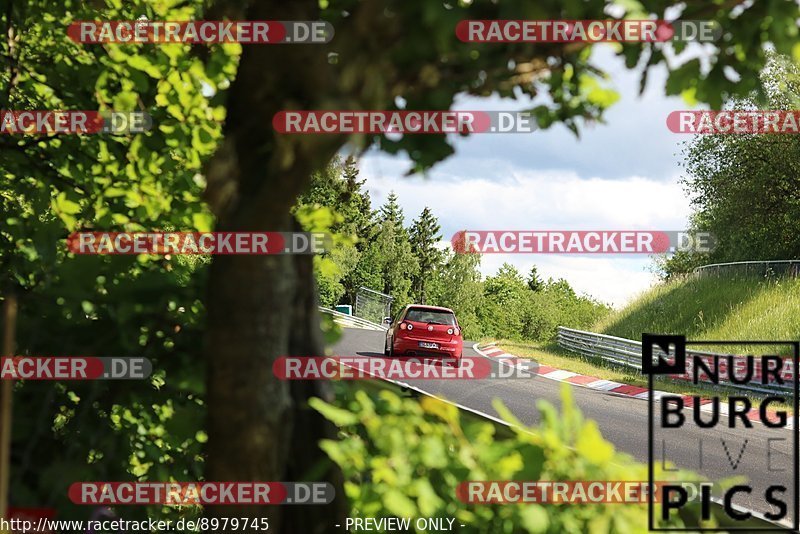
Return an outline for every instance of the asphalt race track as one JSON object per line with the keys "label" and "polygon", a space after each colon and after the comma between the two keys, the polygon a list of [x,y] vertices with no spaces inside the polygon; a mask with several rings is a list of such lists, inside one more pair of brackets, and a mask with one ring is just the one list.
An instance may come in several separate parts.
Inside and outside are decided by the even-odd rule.
{"label": "asphalt race track", "polygon": [[[787,493],[779,496],[789,506],[789,519],[793,517],[792,454],[792,431],[784,428],[769,428],[758,422],[753,422],[753,428],[727,428],[727,417],[721,416],[722,424],[702,431],[693,425],[668,430],[656,429],[654,457],[660,462],[662,440],[666,458],[682,468],[700,473],[711,480],[718,480],[722,472],[726,477],[735,474],[746,477],[753,488],[752,496],[738,493],[733,503],[761,513],[770,512],[770,506],[764,499],[765,488],[771,484],[784,483],[789,487]],[[493,399],[498,398],[526,425],[535,425],[540,420],[536,402],[542,398],[559,407],[562,383],[540,377],[472,380],[407,380],[408,384],[425,392],[452,401],[477,412],[499,417],[492,405]],[[628,453],[643,463],[647,462],[648,401],[621,396],[611,393],[571,386],[575,401],[585,416],[596,421],[604,437],[615,445],[618,450]],[[384,332],[347,328],[334,350],[336,355],[383,357]],[[472,348],[473,342],[464,342],[464,356],[481,357]],[[771,472],[768,467],[768,445],[770,450]],[[701,460],[699,450],[701,437],[703,443]],[[691,421],[691,412],[687,410],[683,412]],[[493,359],[492,366],[502,365]],[[769,444],[768,439],[780,439]]]}

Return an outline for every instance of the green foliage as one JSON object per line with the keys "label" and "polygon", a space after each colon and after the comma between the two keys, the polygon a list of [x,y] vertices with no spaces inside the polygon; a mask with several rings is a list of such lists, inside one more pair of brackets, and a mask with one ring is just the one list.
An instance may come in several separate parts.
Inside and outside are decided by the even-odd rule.
{"label": "green foliage", "polygon": [[[537,105],[531,109],[542,129],[561,123],[577,133],[585,123],[603,119],[604,112],[617,98],[606,76],[592,61],[592,46],[579,44],[515,43],[463,43],[456,38],[453,30],[459,21],[469,19],[550,19],[583,20],[605,18],[612,12],[621,19],[673,19],[678,12],[683,20],[708,20],[722,30],[723,36],[714,43],[703,44],[709,60],[686,59],[686,42],[614,44],[617,53],[629,69],[641,68],[640,88],[643,92],[651,66],[664,65],[669,71],[666,83],[666,93],[708,103],[714,110],[733,94],[745,94],[757,88],[757,75],[765,60],[767,41],[780,53],[791,53],[797,42],[798,5],[790,0],[754,3],[743,10],[721,3],[694,2],[682,3],[671,0],[566,2],[513,0],[498,2],[461,1],[450,4],[392,1],[387,6],[393,15],[387,20],[354,0],[325,0],[322,13],[337,29],[337,39],[349,53],[336,62],[338,90],[347,95],[356,95],[362,108],[383,109],[392,105],[396,95],[406,100],[406,109],[450,109],[458,94],[512,98],[536,97]],[[413,171],[425,170],[454,153],[446,136],[404,136],[397,140],[378,135],[359,140],[368,145],[375,141],[381,150],[392,154],[404,152],[414,161]],[[371,50],[363,40],[348,41],[349,32],[358,33],[359,15],[373,19],[375,39],[370,42]]]}
{"label": "green foliage", "polygon": [[479,339],[484,336],[484,331],[480,316],[483,303],[483,285],[478,268],[480,264],[480,254],[460,254],[452,251],[448,251],[441,273],[437,294],[433,296],[431,302],[453,309],[463,330],[464,339]]}
{"label": "green foliage", "polygon": [[500,268],[495,276],[487,277],[484,283],[484,304],[481,310],[481,317],[485,326],[485,333],[493,337],[516,338],[522,330],[525,303],[529,291],[522,277],[515,267],[505,262]]}
{"label": "green foliage", "polygon": [[[199,264],[195,270],[176,261],[162,261],[157,269],[135,257],[93,258],[83,257],[68,261],[54,271],[46,287],[35,287],[22,295],[18,334],[20,353],[35,355],[146,356],[156,370],[149,381],[103,381],[59,383],[19,382],[15,392],[16,407],[24,407],[29,417],[15,417],[12,482],[14,502],[20,505],[52,505],[65,517],[80,517],[86,510],[72,506],[66,498],[66,488],[74,480],[191,480],[202,476],[203,419],[205,412],[204,366],[199,358],[205,309],[199,297],[206,279],[205,265]],[[143,508],[130,512],[140,518],[156,510]],[[40,466],[39,458],[49,458],[46,467]]]}
{"label": "green foliage", "polygon": [[[347,303],[354,304],[356,291],[362,286],[391,295],[394,299],[393,309],[398,310],[408,303],[414,300],[411,294],[412,281],[420,272],[418,259],[413,252],[408,230],[404,227],[404,217],[395,194],[391,193],[386,203],[374,214],[362,209],[360,215],[369,214],[370,218],[362,220],[359,227],[361,232],[357,237],[358,257],[355,264],[343,281],[346,289]],[[364,182],[355,182],[357,186],[353,195],[365,198],[363,206],[369,206],[369,195],[359,189]]]}
{"label": "green foliage", "polygon": [[340,303],[345,293],[345,288],[341,281],[343,277],[354,269],[358,261],[359,254],[355,246],[348,242],[339,246],[335,246],[327,256],[315,256],[316,278],[320,304],[327,307],[332,307]]}
{"label": "green foliage", "polygon": [[392,224],[394,233],[399,241],[408,237],[408,232],[405,227],[405,218],[402,209],[399,205],[398,198],[395,192],[391,191],[388,196],[385,204],[379,208],[378,221]]}
{"label": "green foliage", "polygon": [[[557,326],[566,326],[574,328],[585,328],[599,320],[609,312],[610,308],[588,297],[577,295],[565,279],[556,280],[550,279],[546,282],[539,281],[535,266],[531,273],[535,278],[529,277],[527,283],[515,268],[508,264],[504,264],[495,276],[487,278],[484,285],[484,299],[479,315],[484,328],[483,335],[487,337],[517,340],[523,339],[541,341],[551,340],[555,335]],[[532,281],[538,282],[533,284],[538,290],[531,289]]]}
{"label": "green foliage", "polygon": [[[14,418],[13,504],[25,506],[52,505],[64,519],[89,513],[66,502],[65,484],[79,479],[195,479],[201,477],[205,380],[201,341],[206,328],[203,297],[207,274],[207,260],[148,256],[78,258],[64,252],[63,237],[77,229],[126,230],[210,230],[215,222],[200,195],[214,202],[225,191],[207,182],[202,169],[220,141],[228,88],[236,73],[241,46],[230,44],[209,46],[112,44],[78,45],[65,36],[66,24],[78,20],[203,20],[206,1],[64,1],[58,2],[8,2],[0,12],[5,38],[0,39],[0,93],[2,109],[142,110],[152,115],[154,130],[129,136],[3,136],[0,140],[0,267],[0,291],[15,285],[20,294],[19,351],[24,354],[132,355],[150,358],[157,372],[148,383],[16,383],[14,401],[35,416]],[[287,103],[284,91],[305,102],[361,109],[386,109],[399,95],[414,109],[449,109],[457,94],[543,97],[535,112],[541,128],[562,122],[576,132],[582,121],[599,119],[614,99],[604,74],[591,66],[591,48],[557,44],[465,44],[457,41],[452,30],[459,19],[542,18],[592,19],[603,16],[604,2],[460,2],[455,4],[391,1],[381,13],[370,13],[374,2],[326,1],[306,17],[329,19],[337,30],[337,57],[314,82],[266,83],[257,88],[264,101]],[[326,228],[337,236],[332,254],[316,261],[321,291],[328,303],[360,284],[390,289],[401,302],[411,286],[406,276],[414,271],[400,216],[370,232],[374,217],[351,164],[344,163],[342,195],[310,197],[296,215],[307,228]],[[763,42],[771,41],[780,53],[796,45],[797,4],[790,1],[755,2],[744,16],[699,3],[685,6],[682,17],[717,20],[730,34],[718,48],[708,44],[710,71],[702,74],[694,62],[669,74],[668,92],[689,94],[716,105],[728,90],[750,91],[764,58]],[[475,258],[458,256],[447,259],[441,280],[433,281],[431,290],[458,309],[466,330],[480,332],[483,292]],[[389,153],[406,152],[420,171],[453,154],[446,136],[405,136],[396,142],[380,136],[356,137],[355,144],[377,144]],[[643,58],[646,68],[664,62],[663,45],[628,45],[618,48],[630,67]],[[625,17],[661,17],[675,2],[619,3]],[[301,154],[314,158],[320,149],[308,142],[308,152],[281,152],[281,165]],[[141,508],[125,510],[131,519],[161,511]],[[275,150],[271,138],[259,147],[267,161]],[[734,84],[725,79],[724,68],[736,70],[742,81]],[[327,319],[322,328],[331,340],[337,331]],[[247,2],[214,2],[214,6],[244,7]],[[520,517],[523,525],[532,525],[531,515]],[[361,27],[369,20],[369,39]],[[353,234],[362,239],[347,244]]]}
{"label": "green foliage", "polygon": [[[692,230],[712,233],[717,238],[717,248],[708,254],[683,253],[659,260],[656,266],[664,279],[690,271],[699,264],[748,260],[792,259],[800,257],[800,142],[796,135],[699,135],[684,148],[684,164],[687,175],[683,182],[692,199],[694,209]],[[763,99],[754,94],[747,98],[732,101],[728,107],[732,109],[796,109],[800,101],[800,67],[790,58],[773,54],[760,76]]]}
{"label": "green foliage", "polygon": [[[110,44],[85,47],[67,38],[66,25],[75,20],[131,20],[145,14],[149,19],[175,20],[200,18],[203,2],[127,2],[89,3],[67,0],[63,2],[14,2],[0,10],[4,32],[11,27],[15,39],[0,39],[0,51],[5,59],[0,75],[1,109],[138,110],[151,114],[155,127],[150,132],[128,135],[4,135],[0,141],[0,292],[14,286],[19,296],[18,352],[31,355],[139,356],[150,359],[156,372],[147,382],[19,382],[15,388],[15,405],[29,417],[14,417],[11,502],[19,506],[53,506],[61,517],[79,517],[89,512],[68,502],[66,488],[74,480],[182,480],[202,477],[202,457],[205,377],[200,353],[205,310],[203,299],[208,260],[204,258],[141,256],[95,257],[75,256],[65,251],[64,238],[74,230],[142,231],[147,230],[209,230],[214,222],[201,198],[206,183],[201,171],[221,136],[224,91],[236,71],[239,46],[210,46],[205,62],[186,45],[147,46]],[[130,514],[140,518],[157,510],[140,508]]]}
{"label": "green foliage", "polygon": [[[462,532],[551,533],[574,533],[639,532],[647,522],[647,504],[482,505],[464,503],[457,498],[456,487],[466,481],[567,481],[572,480],[647,481],[647,467],[618,452],[601,435],[595,422],[584,419],[565,385],[562,391],[562,411],[543,401],[536,402],[543,422],[536,428],[527,429],[498,401],[495,407],[502,417],[516,426],[513,432],[501,433],[492,422],[464,415],[455,406],[433,398],[405,399],[386,389],[372,395],[361,389],[340,386],[335,405],[313,398],[311,405],[339,427],[341,439],[323,441],[323,448],[342,469],[346,478],[345,489],[350,502],[352,515],[371,517],[420,517],[455,518]],[[656,477],[660,480],[697,480],[697,476],[684,472],[665,472],[657,465]],[[680,520],[676,517],[669,525],[680,526]]]}
{"label": "green foliage", "polygon": [[405,228],[398,230],[398,221],[388,218],[379,221],[377,234],[370,244],[371,254],[365,257],[378,260],[372,267],[377,269],[381,277],[382,285],[379,290],[393,297],[393,309],[398,310],[414,300],[410,294],[412,279],[420,269],[416,258],[412,252]]}
{"label": "green foliage", "polygon": [[349,237],[368,234],[371,226],[372,210],[368,193],[363,190],[364,180],[357,179],[359,173],[354,157],[348,157],[344,162],[338,155],[323,169],[312,174],[311,183],[307,191],[298,198],[296,210],[302,207],[309,209],[329,208],[333,217],[329,226],[329,231]]}
{"label": "green foliage", "polygon": [[530,271],[527,279],[527,283],[528,287],[531,291],[536,292],[541,291],[544,287],[544,283],[541,277],[538,273],[538,270],[536,266],[533,266]]}
{"label": "green foliage", "polygon": [[358,240],[359,236],[369,232],[371,227],[371,212],[369,195],[362,188],[364,182],[358,180],[358,171],[354,159],[349,158],[344,162],[337,156],[328,166],[312,175],[311,186],[299,199],[293,211],[305,231],[326,232],[332,236],[332,249],[314,259],[317,287],[321,306],[332,307],[341,302],[350,288],[354,294],[355,288],[349,287],[349,282],[362,254]]}
{"label": "green foliage", "polygon": [[653,263],[653,269],[660,277],[663,281],[668,282],[687,275],[691,273],[700,266],[712,263],[709,259],[707,253],[699,253],[691,251],[676,251],[675,253],[669,254],[661,254],[655,257]]}

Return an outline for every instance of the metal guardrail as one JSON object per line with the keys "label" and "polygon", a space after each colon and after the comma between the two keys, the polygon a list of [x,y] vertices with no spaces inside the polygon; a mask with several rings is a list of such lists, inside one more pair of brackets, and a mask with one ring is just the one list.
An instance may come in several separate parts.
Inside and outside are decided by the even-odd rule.
{"label": "metal guardrail", "polygon": [[[610,364],[636,369],[641,373],[642,349],[642,342],[597,333],[589,332],[562,327],[557,328],[557,342],[560,347],[576,352],[588,357],[599,358]],[[777,390],[793,388],[790,380],[782,384],[771,384],[767,385],[757,384],[737,384],[723,383],[721,376],[719,387],[733,388],[761,393],[773,393]],[[727,355],[701,351],[687,351],[687,356],[694,355],[705,357],[726,357]],[[718,386],[709,382],[707,386],[714,387]],[[670,376],[681,381],[681,377]]]}
{"label": "metal guardrail", "polygon": [[693,272],[696,275],[731,275],[768,277],[779,276],[800,277],[800,260],[764,260],[762,261],[743,261],[737,262],[717,263],[705,265],[695,268]]}
{"label": "metal guardrail", "polygon": [[360,328],[379,331],[383,331],[388,330],[386,326],[369,321],[355,316],[342,313],[332,309],[320,306],[319,309],[322,313],[332,315],[335,321],[343,326],[349,327]]}
{"label": "metal guardrail", "polygon": [[387,294],[362,286],[357,289],[354,305],[354,315],[367,320],[378,322],[382,321],[384,317],[391,315],[391,308],[394,298]]}

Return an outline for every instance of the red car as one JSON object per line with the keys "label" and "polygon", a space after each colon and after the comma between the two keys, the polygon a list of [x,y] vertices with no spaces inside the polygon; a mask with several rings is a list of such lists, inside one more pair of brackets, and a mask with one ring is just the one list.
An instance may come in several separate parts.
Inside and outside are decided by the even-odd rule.
{"label": "red car", "polygon": [[412,304],[406,306],[398,315],[393,323],[389,317],[384,320],[389,326],[386,333],[384,353],[388,356],[436,356],[448,358],[457,358],[460,364],[463,348],[463,340],[461,331],[453,311],[447,308],[433,306]]}

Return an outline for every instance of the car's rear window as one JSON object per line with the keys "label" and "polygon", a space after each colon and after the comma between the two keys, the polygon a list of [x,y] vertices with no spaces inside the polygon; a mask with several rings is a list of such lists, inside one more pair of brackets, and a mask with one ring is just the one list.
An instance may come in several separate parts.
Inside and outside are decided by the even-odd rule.
{"label": "car's rear window", "polygon": [[415,308],[410,308],[407,313],[405,319],[409,321],[447,325],[454,326],[457,324],[453,313],[444,311]]}

